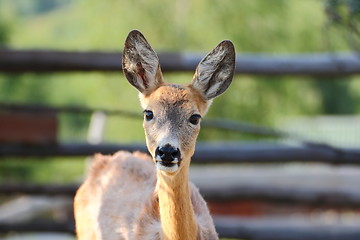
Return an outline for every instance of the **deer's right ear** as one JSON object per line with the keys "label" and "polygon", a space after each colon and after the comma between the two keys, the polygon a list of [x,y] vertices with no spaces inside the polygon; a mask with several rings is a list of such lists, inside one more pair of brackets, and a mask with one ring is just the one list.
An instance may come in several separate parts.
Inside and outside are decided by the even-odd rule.
{"label": "deer's right ear", "polygon": [[141,93],[146,95],[150,93],[160,86],[163,82],[158,56],[153,50],[141,32],[134,30],[128,34],[126,39],[124,48],[123,52],[122,63],[122,67],[125,75],[131,85],[138,89]]}

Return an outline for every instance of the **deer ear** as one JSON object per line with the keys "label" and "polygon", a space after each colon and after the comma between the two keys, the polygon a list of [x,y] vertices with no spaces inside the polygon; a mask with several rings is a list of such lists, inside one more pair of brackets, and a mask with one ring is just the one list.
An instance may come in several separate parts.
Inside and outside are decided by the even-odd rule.
{"label": "deer ear", "polygon": [[234,73],[235,65],[235,51],[234,46],[231,41],[225,40],[218,44],[206,57],[202,59],[197,68],[192,82],[192,86],[201,93],[205,100],[209,100],[218,96],[224,92],[229,86],[232,81]]}
{"label": "deer ear", "polygon": [[123,49],[122,65],[123,71],[130,84],[132,85],[145,95],[150,93],[160,86],[163,83],[162,76],[158,57],[140,31],[134,30],[128,34],[125,42],[124,51]]}

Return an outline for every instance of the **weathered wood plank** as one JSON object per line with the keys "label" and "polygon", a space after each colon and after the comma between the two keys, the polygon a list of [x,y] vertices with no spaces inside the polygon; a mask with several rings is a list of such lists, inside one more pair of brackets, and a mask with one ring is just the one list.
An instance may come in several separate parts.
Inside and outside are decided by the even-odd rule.
{"label": "weathered wood plank", "polygon": [[[320,206],[353,207],[360,208],[360,192],[355,190],[347,189],[335,189],[331,190],[323,189],[297,188],[273,186],[255,186],[241,183],[229,185],[217,186],[213,187],[211,183],[206,184],[194,181],[201,193],[207,201],[214,202],[224,202],[240,200],[257,200],[267,202],[306,204],[304,205]],[[26,194],[35,195],[61,195],[74,196],[79,185],[78,184],[62,185],[48,185],[26,184],[0,184],[0,194],[3,195]]]}
{"label": "weathered wood plank", "polygon": [[[327,76],[360,74],[360,58],[354,54],[348,53],[322,53],[282,55],[258,54],[245,54],[239,53],[236,60],[236,73],[241,74],[285,75],[325,75]],[[63,51],[41,50],[18,50],[2,49],[0,52],[0,72],[12,72],[16,73],[29,72],[39,72],[88,71],[121,71],[121,53],[105,52],[77,52]],[[164,52],[159,54],[163,72],[180,71],[194,71],[204,54],[178,53],[168,53]]]}
{"label": "weathered wood plank", "polygon": [[34,232],[59,232],[66,233],[75,234],[75,225],[74,221],[73,221],[66,223],[63,222],[61,223],[56,222],[47,220],[34,220],[34,221],[22,223],[12,223],[0,222],[0,233],[17,232],[17,233]]}
{"label": "weathered wood plank", "polygon": [[[271,144],[262,144],[258,142],[254,144],[225,143],[209,144],[202,143],[197,144],[196,150],[192,160],[195,163],[277,163],[300,162],[315,162],[339,165],[344,164],[360,164],[360,149],[346,149],[334,148],[320,145],[310,146],[291,146]],[[125,145],[111,144],[101,144],[95,145],[79,143],[60,144],[45,146],[24,146],[12,144],[0,144],[0,161],[2,157],[32,157],[71,156],[89,156],[95,153],[112,154],[120,150],[134,151],[139,150],[147,153],[146,145],[140,144]]]}
{"label": "weathered wood plank", "polygon": [[7,144],[11,143],[22,144],[43,145],[54,144],[57,142],[57,133],[58,125],[57,118],[55,112],[49,112],[51,111],[34,113],[30,112],[0,112],[0,144]]}
{"label": "weathered wood plank", "polygon": [[233,238],[238,238],[250,240],[328,240],[356,240],[360,239],[360,232],[359,223],[355,223],[351,225],[347,225],[340,223],[327,224],[304,219],[299,221],[287,218],[268,218],[262,219],[252,218],[239,218],[219,217],[215,217],[214,222],[220,237]]}
{"label": "weathered wood plank", "polygon": [[[325,224],[302,221],[295,221],[285,218],[281,219],[277,218],[258,219],[218,217],[214,216],[214,220],[215,226],[220,238],[238,238],[250,240],[335,240],[356,240],[360,239],[360,228],[354,224],[353,225],[339,224]],[[13,232],[65,232],[75,234],[73,221],[58,223],[50,221],[45,221],[37,220],[30,223],[15,224],[5,223],[0,223],[0,233]]]}

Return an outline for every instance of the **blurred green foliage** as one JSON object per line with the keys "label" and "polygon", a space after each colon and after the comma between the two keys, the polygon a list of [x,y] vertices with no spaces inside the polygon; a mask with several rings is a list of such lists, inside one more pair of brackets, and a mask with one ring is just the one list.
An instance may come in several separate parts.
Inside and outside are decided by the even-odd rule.
{"label": "blurred green foliage", "polygon": [[[0,44],[17,49],[41,49],[121,51],[126,35],[134,28],[142,31],[156,51],[188,51],[206,53],[224,39],[231,39],[234,43],[238,54],[249,52],[266,53],[270,54],[337,51],[348,51],[354,48],[340,32],[346,32],[350,24],[358,26],[359,1],[311,0],[306,1],[290,0],[215,0],[211,1],[201,0],[109,0],[105,1],[87,0],[36,0],[31,1],[15,0],[0,0]],[[339,81],[324,79],[320,80],[309,77],[291,76],[275,77],[239,75],[225,94],[214,101],[207,118],[224,118],[274,126],[285,117],[293,116],[328,114],[355,114],[360,112],[360,101],[359,97],[360,85],[359,77],[343,78]],[[121,109],[141,112],[137,99],[137,92],[128,83],[121,73],[75,73],[0,75],[0,102],[39,103],[49,105],[73,105],[112,109]],[[108,117],[105,134],[105,142],[123,142],[144,141],[141,119],[137,120],[115,117]],[[85,141],[87,128],[90,116],[60,115],[60,141]],[[212,130],[201,131],[200,140],[243,140],[254,138],[236,133]],[[192,73],[167,73],[164,78],[169,82],[186,83],[192,79]],[[333,18],[336,14],[341,18]]]}
{"label": "blurred green foliage", "polygon": [[[355,51],[360,51],[360,1],[356,0],[327,0],[325,10],[327,18],[326,29],[328,31],[333,31],[332,35],[336,36],[344,41]],[[332,41],[332,44],[336,44],[336,41]]]}
{"label": "blurred green foliage", "polygon": [[0,48],[7,40],[8,34],[8,30],[7,26],[4,22],[0,20]]}
{"label": "blurred green foliage", "polygon": [[83,158],[65,158],[67,159],[59,158],[39,159],[29,158],[25,159],[17,158],[12,158],[10,159],[2,159],[0,167],[0,181],[2,184],[18,182],[31,183],[48,183],[46,184],[55,183],[59,184],[64,183],[69,183],[80,182],[82,179],[82,174],[86,168],[86,164],[84,164]]}

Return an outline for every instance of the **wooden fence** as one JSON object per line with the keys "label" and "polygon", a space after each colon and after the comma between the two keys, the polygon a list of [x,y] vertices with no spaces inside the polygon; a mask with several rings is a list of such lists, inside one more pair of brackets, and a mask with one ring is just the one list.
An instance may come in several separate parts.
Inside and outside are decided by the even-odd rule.
{"label": "wooden fence", "polygon": [[[193,160],[196,164],[213,163],[234,163],[258,163],[313,162],[337,165],[358,165],[360,161],[360,149],[342,149],[326,145],[308,142],[301,139],[296,139],[300,146],[291,146],[268,144],[219,144],[215,145],[205,144],[198,144],[196,153]],[[284,55],[245,55],[239,54],[237,58],[236,73],[241,74],[326,76],[328,77],[360,74],[360,59],[357,55],[326,53],[322,54]],[[121,53],[87,52],[72,52],[29,50],[4,50],[0,51],[0,72],[7,73],[13,73],[34,72],[38,73],[80,71],[121,71]],[[216,217],[215,222],[217,230],[221,237],[238,238],[261,240],[298,240],[302,239],[313,240],[360,240],[360,228],[356,226],[345,227],[341,226],[320,226],[308,224],[293,224],[287,220],[281,221],[276,219],[260,220],[225,218]],[[307,205],[351,208],[360,209],[360,192],[347,190],[335,191],[306,189],[298,190],[286,188],[273,188],[240,186],[222,189],[206,186],[200,186],[200,190],[207,200],[221,202],[244,199]],[[48,145],[38,145],[0,144],[0,161],[5,157],[25,157],[72,156],[87,156],[97,152],[108,154],[121,150],[146,150],[145,145],[118,145],[102,144],[94,145],[78,143],[53,143]],[[0,185],[0,194],[64,195],[73,197],[78,185],[46,185],[22,184],[20,185]],[[163,72],[180,71],[193,71],[203,55],[194,54],[164,53],[159,55]],[[16,231],[20,232],[35,231],[41,231],[74,232],[73,221],[64,223],[46,222],[33,222],[29,224],[20,224],[0,223],[0,232]],[[257,126],[242,125],[238,123],[226,123],[215,120],[209,120],[203,124],[208,127],[216,127],[236,131],[245,131],[282,138],[294,137],[283,132]],[[66,111],[78,114],[84,113],[88,114],[94,110],[74,108],[61,109],[43,108],[28,106],[30,112],[43,111]],[[130,113],[109,110],[106,114],[118,114],[129,117],[139,117]],[[9,107],[14,111],[24,110],[8,104],[0,104],[0,110]]]}

